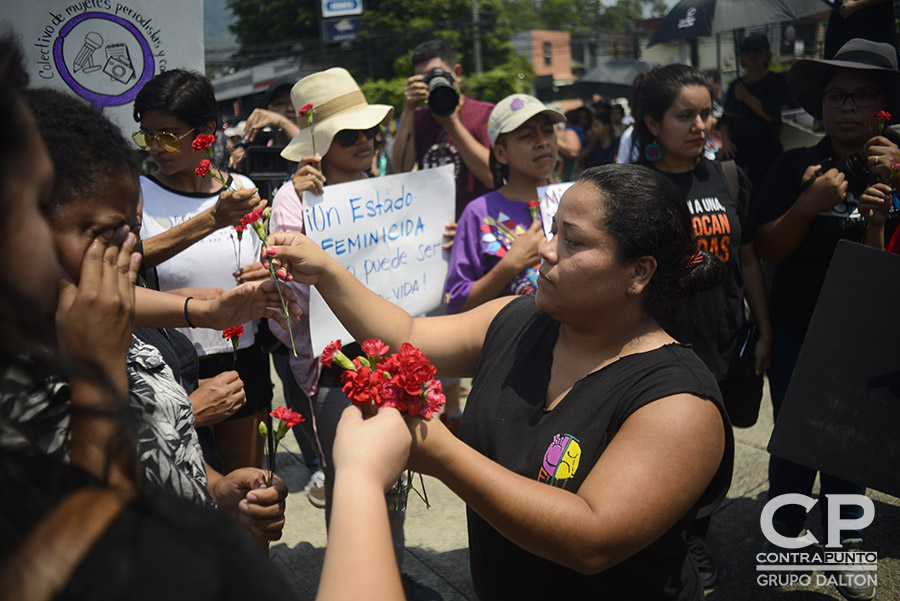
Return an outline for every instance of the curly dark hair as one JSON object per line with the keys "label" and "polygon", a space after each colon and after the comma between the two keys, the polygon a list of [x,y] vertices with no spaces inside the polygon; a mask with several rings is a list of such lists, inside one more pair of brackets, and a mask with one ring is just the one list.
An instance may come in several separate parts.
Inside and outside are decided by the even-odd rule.
{"label": "curly dark hair", "polygon": [[86,101],[67,93],[47,88],[25,90],[24,98],[31,110],[55,168],[56,178],[52,195],[41,206],[46,216],[68,199],[90,192],[98,185],[103,185],[108,178],[129,171],[136,177],[139,173],[137,151],[122,135],[117,127]]}
{"label": "curly dark hair", "polygon": [[653,256],[658,267],[643,294],[645,308],[664,328],[686,311],[691,300],[697,292],[710,288],[720,283],[726,272],[725,264],[713,254],[697,250],[684,193],[667,178],[655,170],[637,165],[622,164],[598,166],[585,170],[577,181],[592,185],[598,191],[598,225],[606,230],[615,241],[616,259],[622,264],[628,264],[643,256]]}

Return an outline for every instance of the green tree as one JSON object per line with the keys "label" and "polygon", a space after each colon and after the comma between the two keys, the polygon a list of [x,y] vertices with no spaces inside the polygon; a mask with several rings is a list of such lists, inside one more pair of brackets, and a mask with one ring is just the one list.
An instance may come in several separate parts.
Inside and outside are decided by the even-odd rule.
{"label": "green tree", "polygon": [[617,0],[614,5],[606,7],[600,15],[597,22],[598,28],[614,31],[624,31],[626,27],[641,19],[651,17],[660,17],[666,14],[667,8],[664,0]]}
{"label": "green tree", "polygon": [[584,33],[590,31],[596,26],[598,18],[602,13],[604,8],[599,0],[505,0],[506,10],[512,26],[517,30],[538,29],[568,31],[572,33]]}
{"label": "green tree", "polygon": [[[356,44],[366,55],[366,62],[358,67],[365,71],[360,74],[374,78],[411,75],[410,55],[415,46],[430,39],[441,39],[450,44],[457,52],[457,58],[467,73],[474,71],[472,12],[470,0],[369,0],[363,19],[362,30]],[[503,0],[479,0],[481,39],[484,69],[488,70],[511,60],[515,53],[510,40],[512,29],[507,23]]]}
{"label": "green tree", "polygon": [[228,0],[227,4],[236,19],[229,27],[239,40],[240,50],[233,58],[240,65],[249,65],[285,56],[295,55],[301,46],[316,43],[319,37],[318,22],[318,0]]}

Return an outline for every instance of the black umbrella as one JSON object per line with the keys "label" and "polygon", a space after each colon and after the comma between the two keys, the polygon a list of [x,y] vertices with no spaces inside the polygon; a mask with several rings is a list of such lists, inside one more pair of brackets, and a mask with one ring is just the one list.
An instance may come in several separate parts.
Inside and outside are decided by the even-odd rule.
{"label": "black umbrella", "polygon": [[794,21],[803,17],[824,12],[831,9],[832,3],[826,0],[681,0],[663,19],[649,41],[648,47],[674,40],[710,36],[720,33],[754,26],[787,21]]}
{"label": "black umbrella", "polygon": [[616,59],[598,66],[593,69],[574,82],[575,85],[591,93],[596,93],[608,97],[630,97],[632,83],[636,75],[657,65],[634,59]]}

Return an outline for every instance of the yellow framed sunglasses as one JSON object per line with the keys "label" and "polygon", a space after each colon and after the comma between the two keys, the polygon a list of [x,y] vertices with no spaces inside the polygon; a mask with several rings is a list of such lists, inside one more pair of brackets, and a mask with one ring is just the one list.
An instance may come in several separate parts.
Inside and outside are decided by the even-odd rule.
{"label": "yellow framed sunglasses", "polygon": [[137,146],[143,150],[149,151],[155,138],[158,145],[164,150],[168,152],[177,152],[180,148],[180,140],[194,132],[196,128],[194,128],[179,136],[172,133],[161,131],[154,134],[141,129],[133,133],[132,137]]}

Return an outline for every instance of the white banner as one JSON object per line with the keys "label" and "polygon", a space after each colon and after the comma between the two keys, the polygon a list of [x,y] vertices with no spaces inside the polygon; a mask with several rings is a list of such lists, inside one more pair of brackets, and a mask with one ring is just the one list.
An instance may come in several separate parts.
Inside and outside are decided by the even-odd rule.
{"label": "white banner", "polygon": [[[337,260],[371,290],[415,316],[429,312],[441,305],[449,254],[441,249],[445,224],[454,221],[455,189],[452,164],[438,168],[359,181],[325,187],[323,196],[314,196],[304,192],[303,203],[306,235]],[[311,340],[314,353],[318,355],[331,340],[340,339],[346,344],[353,340],[312,286],[309,307]],[[358,311],[365,312],[366,306],[359,306]]]}
{"label": "white banner", "polygon": [[540,187],[536,190],[540,199],[540,206],[543,226],[548,239],[553,239],[553,234],[551,233],[552,225],[552,221],[558,209],[559,202],[563,194],[575,182],[567,182],[563,183],[558,183]]}
{"label": "white banner", "polygon": [[21,36],[31,87],[52,87],[71,92],[89,101],[120,127],[126,135],[138,128],[132,117],[133,101],[146,82],[163,71],[177,67],[204,72],[203,0],[180,0],[176,4],[154,0],[14,0],[5,4],[3,21]]}

